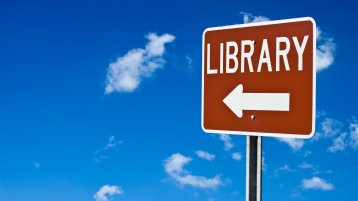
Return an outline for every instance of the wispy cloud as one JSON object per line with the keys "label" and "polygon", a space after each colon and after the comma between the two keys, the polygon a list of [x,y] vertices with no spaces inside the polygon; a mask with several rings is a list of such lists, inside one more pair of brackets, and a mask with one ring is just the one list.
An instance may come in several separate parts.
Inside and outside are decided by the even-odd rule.
{"label": "wispy cloud", "polygon": [[338,152],[336,151],[341,151],[345,150],[346,146],[346,142],[345,141],[347,133],[342,133],[340,136],[333,140],[333,145],[332,145],[329,147],[328,147],[327,151],[333,153]]}
{"label": "wispy cloud", "polygon": [[211,161],[215,159],[215,155],[208,152],[201,150],[199,150],[195,152],[197,156],[201,158],[206,160]]}
{"label": "wispy cloud", "polygon": [[[324,33],[317,25],[316,32],[316,68],[317,72],[319,72],[325,69],[326,69],[333,64],[334,60],[334,55],[335,45],[333,37],[326,36],[329,34]],[[246,24],[247,23],[259,22],[270,21],[270,18],[269,18],[265,16],[256,16],[250,13],[244,12],[240,12],[243,18],[243,22]]]}
{"label": "wispy cloud", "polygon": [[304,162],[300,164],[299,167],[299,168],[304,169],[311,169],[315,167],[311,164],[306,162]]}
{"label": "wispy cloud", "polygon": [[239,161],[243,158],[242,157],[241,153],[237,152],[235,152],[232,154],[232,158],[235,160]]}
{"label": "wispy cloud", "polygon": [[312,137],[311,141],[315,141],[318,140],[323,137],[324,138],[331,138],[335,136],[340,133],[344,127],[343,123],[338,120],[329,117],[328,118],[326,113],[323,113],[323,115],[321,115],[321,119],[323,119],[320,123],[320,131],[316,132],[314,136]]}
{"label": "wispy cloud", "polygon": [[94,198],[97,201],[108,201],[112,200],[109,198],[115,195],[120,195],[124,193],[123,189],[119,186],[116,186],[104,185],[95,193]]}
{"label": "wispy cloud", "polygon": [[105,91],[105,94],[109,94],[113,92],[133,92],[140,84],[143,78],[151,76],[156,70],[163,67],[165,63],[163,56],[165,52],[165,44],[173,42],[175,38],[173,35],[168,34],[164,34],[159,36],[155,33],[149,33],[146,37],[149,41],[144,48],[139,48],[133,49],[127,52],[124,56],[117,58],[117,60],[109,65],[107,75]]}
{"label": "wispy cloud", "polygon": [[358,123],[356,119],[354,117],[352,122],[351,120],[349,127],[350,129],[350,145],[355,151],[358,147]]}
{"label": "wispy cloud", "polygon": [[282,166],[275,170],[274,175],[274,176],[278,176],[280,172],[294,172],[295,170],[289,167],[290,166],[286,164]]}
{"label": "wispy cloud", "polygon": [[231,137],[229,135],[225,134],[220,134],[220,138],[219,136],[220,140],[222,140],[224,143],[224,150],[229,151],[227,150],[231,150],[234,146],[234,142],[233,144]]}
{"label": "wispy cloud", "polygon": [[109,140],[105,147],[104,148],[104,149],[108,149],[115,148],[119,145],[122,144],[122,141],[118,140],[116,140],[116,136],[111,136],[110,135]]}
{"label": "wispy cloud", "polygon": [[113,150],[117,150],[119,145],[122,144],[122,141],[116,139],[116,136],[110,136],[107,143],[104,147],[100,149],[95,152],[94,160],[95,162],[99,162],[103,160],[108,158],[108,154]]}
{"label": "wispy cloud", "polygon": [[[265,171],[266,171],[268,166],[266,162],[265,163],[266,159],[264,155],[263,157],[262,158],[262,170]],[[264,152],[262,153],[264,154]]]}
{"label": "wispy cloud", "polygon": [[292,172],[296,170],[290,168],[289,165],[285,164],[285,165],[277,169],[280,171]]}
{"label": "wispy cloud", "polygon": [[343,123],[335,119],[330,118],[326,118],[322,123],[321,121],[321,127],[325,138],[326,137],[332,137],[336,135],[341,132],[341,131],[343,127]]}
{"label": "wispy cloud", "polygon": [[193,61],[192,56],[191,58],[188,54],[187,56],[186,54],[185,59],[187,63],[187,68],[188,70],[192,70],[193,68]]}
{"label": "wispy cloud", "polygon": [[240,12],[240,14],[241,14],[243,18],[243,22],[246,24],[247,23],[260,22],[269,21],[271,20],[267,17],[263,16],[256,16],[250,13],[246,12]]}
{"label": "wispy cloud", "polygon": [[301,193],[297,191],[294,191],[291,195],[292,198],[297,199],[303,199],[303,197]]}
{"label": "wispy cloud", "polygon": [[294,151],[300,150],[303,146],[304,145],[304,141],[300,139],[290,138],[275,138],[281,142],[283,142],[289,145],[292,149]]}
{"label": "wispy cloud", "polygon": [[320,130],[314,136],[310,141],[315,141],[322,138],[332,139],[332,145],[327,148],[327,152],[335,153],[339,151],[343,151],[350,147],[354,150],[357,150],[358,146],[358,124],[356,118],[353,116],[346,124],[336,119],[328,117],[324,111],[323,115],[318,116],[322,119],[321,124]]}
{"label": "wispy cloud", "polygon": [[219,175],[214,176],[216,177],[211,178],[207,178],[203,176],[199,176],[193,175],[191,173],[184,169],[184,166],[188,164],[193,159],[189,157],[187,157],[179,153],[176,153],[171,156],[164,161],[164,165],[165,171],[171,178],[179,184],[184,186],[187,185],[198,188],[209,189],[214,189],[224,184],[221,180]]}
{"label": "wispy cloud", "polygon": [[334,189],[334,185],[321,178],[315,176],[310,179],[303,179],[302,182],[302,187],[305,189],[312,189],[323,190],[327,191],[332,190]]}

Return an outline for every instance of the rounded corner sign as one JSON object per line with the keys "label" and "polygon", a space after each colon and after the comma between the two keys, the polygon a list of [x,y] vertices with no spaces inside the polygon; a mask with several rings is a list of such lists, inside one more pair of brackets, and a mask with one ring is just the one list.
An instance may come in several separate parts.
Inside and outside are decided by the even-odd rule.
{"label": "rounded corner sign", "polygon": [[315,129],[316,64],[316,25],[313,17],[300,18],[209,28],[203,32],[202,45],[202,110],[201,125],[204,131],[210,133],[217,133],[283,137],[306,138],[313,136]]}

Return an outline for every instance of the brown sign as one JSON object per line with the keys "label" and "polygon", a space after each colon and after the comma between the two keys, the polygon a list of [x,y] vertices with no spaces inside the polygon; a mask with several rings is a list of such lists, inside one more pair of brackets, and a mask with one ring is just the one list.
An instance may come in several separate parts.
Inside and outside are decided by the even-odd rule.
{"label": "brown sign", "polygon": [[240,134],[265,136],[308,138],[313,135],[315,128],[315,84],[316,66],[315,62],[316,46],[316,30],[315,21],[311,18],[292,19],[210,28],[206,29],[203,34],[202,89],[202,127],[205,132],[214,133]]}

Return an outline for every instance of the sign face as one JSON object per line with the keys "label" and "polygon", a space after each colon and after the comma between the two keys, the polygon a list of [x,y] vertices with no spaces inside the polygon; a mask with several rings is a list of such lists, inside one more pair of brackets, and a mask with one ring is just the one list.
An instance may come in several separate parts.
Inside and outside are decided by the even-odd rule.
{"label": "sign face", "polygon": [[214,133],[239,134],[261,136],[308,138],[314,134],[315,128],[315,104],[316,70],[316,27],[315,22],[311,17],[265,22],[210,28],[206,29],[203,34],[202,59],[202,127],[205,132]]}

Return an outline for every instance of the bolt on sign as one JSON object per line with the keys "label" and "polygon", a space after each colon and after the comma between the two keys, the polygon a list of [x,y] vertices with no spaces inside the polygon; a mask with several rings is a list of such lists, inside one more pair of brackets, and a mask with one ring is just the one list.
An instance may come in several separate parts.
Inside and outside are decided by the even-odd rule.
{"label": "bolt on sign", "polygon": [[316,78],[316,27],[314,19],[306,17],[300,18],[220,27],[208,28],[203,32],[202,55],[202,127],[205,132],[212,133],[240,134],[262,136],[309,138],[315,133],[315,100]]}

